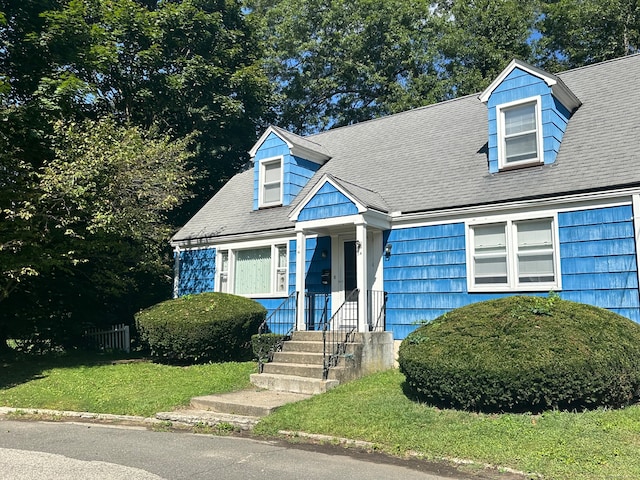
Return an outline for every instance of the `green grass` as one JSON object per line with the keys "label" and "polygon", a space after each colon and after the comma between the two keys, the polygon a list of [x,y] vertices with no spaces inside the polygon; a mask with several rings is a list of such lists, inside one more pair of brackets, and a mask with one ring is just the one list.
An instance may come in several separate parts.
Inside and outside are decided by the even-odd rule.
{"label": "green grass", "polygon": [[383,451],[397,455],[417,454],[427,459],[460,458],[542,475],[547,479],[640,479],[640,406],[634,406],[621,410],[601,410],[582,413],[550,412],[538,415],[503,414],[499,415],[475,414],[452,410],[441,410],[411,401],[403,393],[404,376],[394,369],[347,384],[303,402],[287,405],[261,421],[254,432],[270,436],[281,430],[299,431],[324,434],[373,442]]}
{"label": "green grass", "polygon": [[66,357],[48,358],[38,360],[30,359],[14,362],[0,363],[0,405],[21,408],[36,408],[147,416],[163,411],[170,411],[176,407],[186,405],[193,396],[238,390],[249,386],[249,374],[256,371],[255,362],[209,364],[185,367],[169,366],[143,362],[110,364],[104,357],[82,358]]}
{"label": "green grass", "polygon": [[[545,479],[566,479],[587,480],[640,478],[640,405],[618,410],[600,410],[581,413],[549,412],[538,415],[518,414],[487,415],[433,408],[410,400],[403,392],[404,376],[396,369],[363,378],[302,402],[286,405],[259,423],[254,432],[259,435],[275,435],[282,430],[324,434],[373,442],[382,451],[401,456],[412,454],[433,460],[459,458],[543,475]],[[146,363],[111,364],[107,359],[63,357],[0,363],[0,405],[27,408],[42,408],[151,416],[158,411],[167,411],[187,403],[192,396],[240,389],[248,386],[249,374],[255,371],[255,363],[232,363],[182,367],[175,367]]]}

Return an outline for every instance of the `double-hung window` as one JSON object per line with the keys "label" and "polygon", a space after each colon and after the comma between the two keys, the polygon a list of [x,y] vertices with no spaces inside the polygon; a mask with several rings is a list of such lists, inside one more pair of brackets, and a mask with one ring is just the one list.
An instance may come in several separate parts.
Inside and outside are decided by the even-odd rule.
{"label": "double-hung window", "polygon": [[282,198],[283,191],[282,182],[282,157],[261,161],[260,166],[260,207],[264,207],[281,205],[283,201]]}
{"label": "double-hung window", "polygon": [[262,295],[266,296],[286,294],[288,285],[288,256],[286,243],[285,244],[267,245],[251,248],[232,248],[219,250],[217,281],[219,291],[233,293],[238,295],[257,296]]}
{"label": "double-hung window", "polygon": [[543,150],[541,141],[542,133],[540,98],[535,97],[529,99],[498,106],[498,152],[500,169],[506,169],[543,163]]}
{"label": "double-hung window", "polygon": [[470,291],[488,291],[547,290],[559,288],[558,259],[555,222],[553,217],[530,220],[512,220],[483,224],[474,224],[469,226],[469,254],[468,258],[469,284]]}

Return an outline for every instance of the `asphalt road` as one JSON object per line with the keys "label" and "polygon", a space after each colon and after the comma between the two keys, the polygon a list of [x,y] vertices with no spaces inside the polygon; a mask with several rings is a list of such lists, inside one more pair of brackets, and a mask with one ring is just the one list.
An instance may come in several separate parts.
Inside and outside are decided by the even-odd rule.
{"label": "asphalt road", "polygon": [[353,480],[392,479],[413,480],[443,480],[455,477],[416,470],[420,462],[414,462],[414,468],[409,468],[401,462],[381,463],[379,456],[356,458],[348,455],[349,451],[335,447],[318,447],[294,448],[282,442],[184,433],[156,432],[140,427],[130,427],[96,424],[79,424],[63,422],[30,422],[3,420],[0,424],[0,479],[23,480],[101,479],[178,480],[220,479],[231,480],[269,479],[286,480],[346,479]]}

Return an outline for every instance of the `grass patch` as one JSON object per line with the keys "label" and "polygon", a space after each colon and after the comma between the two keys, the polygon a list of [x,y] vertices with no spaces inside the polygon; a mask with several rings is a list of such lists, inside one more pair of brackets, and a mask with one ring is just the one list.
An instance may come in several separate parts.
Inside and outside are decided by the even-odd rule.
{"label": "grass patch", "polygon": [[274,435],[280,430],[301,431],[369,441],[378,445],[382,451],[397,455],[418,454],[427,459],[461,458],[543,475],[545,479],[594,479],[610,478],[625,479],[640,478],[640,458],[637,454],[640,444],[640,406],[633,406],[620,410],[596,410],[583,413],[549,412],[538,415],[522,414],[480,414],[451,410],[441,410],[411,401],[403,393],[404,376],[396,369],[360,379],[303,402],[287,405],[260,421],[254,432],[259,434]]}
{"label": "grass patch", "polygon": [[147,416],[163,411],[170,411],[179,406],[187,405],[192,397],[241,389],[249,387],[249,375],[257,370],[255,362],[209,364],[184,367],[168,366],[145,362],[123,363],[112,363],[108,357],[93,356],[89,357],[69,357],[29,359],[0,363],[0,405],[21,408],[36,408]]}

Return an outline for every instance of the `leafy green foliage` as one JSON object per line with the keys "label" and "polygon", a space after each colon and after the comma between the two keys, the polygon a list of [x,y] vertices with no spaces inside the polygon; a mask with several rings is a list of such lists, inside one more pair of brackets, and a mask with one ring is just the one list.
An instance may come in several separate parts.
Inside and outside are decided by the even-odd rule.
{"label": "leafy green foliage", "polygon": [[251,356],[250,342],[253,335],[266,316],[266,310],[259,303],[247,298],[228,294],[211,292],[185,296],[163,302],[136,314],[136,325],[143,343],[149,346],[152,356],[159,361],[185,363],[216,361],[248,360]]}
{"label": "leafy green foliage", "polygon": [[588,409],[600,407],[620,407],[631,404],[640,398],[640,326],[621,316],[604,309],[562,300],[553,294],[547,298],[517,296],[482,302],[457,309],[417,329],[403,341],[399,354],[400,369],[405,374],[410,391],[418,397],[434,405],[477,411],[497,412],[506,411],[542,411],[550,409]]}
{"label": "leafy green foliage", "polygon": [[636,53],[640,50],[640,4],[634,1],[620,0],[555,0],[543,2],[543,12],[539,24],[542,35],[540,43],[544,51],[543,62],[551,67],[571,68]]}
{"label": "leafy green foliage", "polygon": [[286,335],[270,333],[265,333],[263,334],[256,334],[251,337],[252,350],[255,356],[259,361],[266,362],[271,361],[274,352],[278,350],[282,345],[283,341],[287,339]]}
{"label": "leafy green foliage", "polygon": [[[130,316],[150,299],[137,290],[143,282],[148,289],[170,273],[166,251],[166,242],[171,230],[167,216],[187,196],[192,179],[190,167],[189,138],[178,141],[135,127],[121,127],[112,119],[55,125],[55,156],[35,177],[33,191],[38,193],[37,202],[14,203],[14,211],[5,210],[6,219],[15,227],[25,229],[18,245],[14,248],[15,262],[31,261],[21,268],[30,268],[38,275],[19,279],[25,286],[3,302],[1,322],[11,336],[36,345],[48,339],[55,345],[76,346],[86,324],[104,325],[117,322],[119,318]],[[41,259],[27,255],[33,251],[43,255]],[[10,288],[9,279],[5,278],[5,289]],[[163,299],[169,294],[168,289],[163,292]]]}

